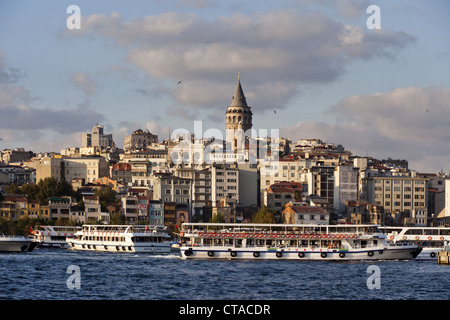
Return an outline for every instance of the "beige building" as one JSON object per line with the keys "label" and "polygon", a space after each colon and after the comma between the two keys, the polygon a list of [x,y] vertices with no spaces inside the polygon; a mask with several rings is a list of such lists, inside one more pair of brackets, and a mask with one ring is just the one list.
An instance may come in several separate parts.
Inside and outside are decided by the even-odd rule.
{"label": "beige building", "polygon": [[363,196],[368,202],[383,205],[385,213],[398,212],[402,212],[409,211],[412,215],[417,210],[421,211],[427,208],[428,194],[428,179],[424,178],[404,176],[388,176],[384,177],[371,177],[362,179],[363,187]]}
{"label": "beige building", "polygon": [[135,131],[130,135],[125,137],[124,140],[124,149],[127,153],[128,152],[132,150],[141,150],[146,149],[154,143],[158,143],[158,136],[153,134],[148,131],[144,131],[140,129],[139,129]]}
{"label": "beige building", "polygon": [[107,162],[103,157],[81,158],[71,158],[53,157],[51,158],[45,157],[37,160],[36,167],[36,183],[47,177],[54,177],[59,181],[64,180],[70,182],[75,179],[83,179],[85,183],[89,183],[102,177],[109,176],[109,167]]}

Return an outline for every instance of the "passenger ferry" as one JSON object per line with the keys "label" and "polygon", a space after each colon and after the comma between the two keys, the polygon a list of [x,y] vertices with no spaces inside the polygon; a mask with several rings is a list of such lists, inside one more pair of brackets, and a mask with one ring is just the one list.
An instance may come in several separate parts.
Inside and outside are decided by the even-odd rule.
{"label": "passenger ferry", "polygon": [[450,228],[446,227],[380,227],[380,230],[386,234],[388,242],[398,245],[403,245],[416,244],[423,248],[422,250],[416,259],[437,259],[439,251],[443,250],[445,241],[450,245]]}
{"label": "passenger ferry", "polygon": [[286,224],[232,224],[210,223],[184,223],[180,232],[181,242],[180,250],[182,258],[213,259],[221,258],[228,259],[285,259],[308,260],[373,260],[412,259],[421,251],[418,245],[407,245],[403,246],[389,245],[384,234],[380,231],[376,225],[334,225]]}
{"label": "passenger ferry", "polygon": [[36,241],[39,247],[65,248],[69,248],[69,245],[66,240],[75,237],[75,233],[81,229],[81,227],[69,226],[39,226],[31,231],[34,241]]}
{"label": "passenger ferry", "polygon": [[75,238],[67,240],[71,248],[75,250],[103,251],[116,252],[158,253],[170,253],[172,242],[166,226],[144,225],[84,225],[82,229],[75,234]]}

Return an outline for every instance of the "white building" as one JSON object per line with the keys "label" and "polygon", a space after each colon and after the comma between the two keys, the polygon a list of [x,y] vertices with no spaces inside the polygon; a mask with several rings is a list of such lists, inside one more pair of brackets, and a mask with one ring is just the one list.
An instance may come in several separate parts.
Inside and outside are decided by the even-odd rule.
{"label": "white building", "polygon": [[444,217],[450,217],[450,179],[445,179],[445,204]]}
{"label": "white building", "polygon": [[345,201],[358,201],[358,191],[359,169],[351,166],[336,166],[334,174],[334,208],[340,212],[345,212]]}
{"label": "white building", "polygon": [[234,202],[239,203],[239,169],[235,166],[228,166],[225,165],[221,166],[211,166],[211,182],[212,195],[211,193],[212,206],[214,207],[218,206],[220,201],[226,198],[228,198],[227,202],[231,202],[228,200],[233,200]]}

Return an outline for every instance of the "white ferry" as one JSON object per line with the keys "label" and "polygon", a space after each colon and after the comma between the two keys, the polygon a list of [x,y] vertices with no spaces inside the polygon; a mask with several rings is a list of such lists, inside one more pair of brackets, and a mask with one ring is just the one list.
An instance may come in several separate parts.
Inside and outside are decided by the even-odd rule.
{"label": "white ferry", "polygon": [[37,244],[28,237],[22,236],[2,235],[4,234],[0,235],[0,252],[29,252],[33,251]]}
{"label": "white ferry", "polygon": [[31,232],[35,241],[39,244],[37,245],[41,247],[66,248],[70,248],[66,240],[75,237],[75,233],[81,229],[81,227],[67,226],[39,226]]}
{"label": "white ferry", "polygon": [[180,250],[182,258],[213,259],[219,258],[232,259],[286,259],[309,260],[370,260],[413,259],[420,251],[419,246],[415,245],[398,246],[394,245],[389,245],[384,234],[380,231],[376,225],[317,225],[301,224],[297,225],[291,224],[231,224],[209,223],[184,223],[180,232],[181,242]]}
{"label": "white ferry", "polygon": [[67,240],[71,248],[75,250],[103,251],[116,252],[158,253],[170,253],[172,242],[166,226],[144,225],[84,225],[82,229],[75,234],[75,238]]}
{"label": "white ferry", "polygon": [[450,228],[446,227],[380,227],[380,230],[386,234],[388,242],[398,245],[403,245],[416,244],[423,248],[422,250],[416,259],[437,259],[439,250],[440,251],[444,249],[445,240],[450,245]]}

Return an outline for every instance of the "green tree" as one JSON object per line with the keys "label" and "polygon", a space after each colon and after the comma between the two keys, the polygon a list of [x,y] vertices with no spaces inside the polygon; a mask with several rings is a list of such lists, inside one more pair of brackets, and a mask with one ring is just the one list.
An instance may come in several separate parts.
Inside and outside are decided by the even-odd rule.
{"label": "green tree", "polygon": [[9,194],[22,194],[22,192],[21,188],[17,184],[13,183],[4,188],[6,193]]}
{"label": "green tree", "polygon": [[60,181],[53,177],[47,177],[39,181],[37,185],[39,190],[37,194],[37,198],[41,203],[46,204],[48,203],[48,198],[50,197],[71,196],[75,196],[75,193],[71,184],[64,180]]}
{"label": "green tree", "polygon": [[275,212],[271,210],[266,206],[262,206],[252,217],[252,223],[275,223],[274,213]]}
{"label": "green tree", "polygon": [[211,223],[225,223],[225,218],[222,212],[220,211],[218,211],[217,214],[213,215],[213,216],[210,220]]}
{"label": "green tree", "polygon": [[106,206],[112,203],[116,203],[116,192],[109,186],[105,186],[98,189],[96,189],[94,194],[99,197],[99,201],[101,205],[102,211],[106,211]]}
{"label": "green tree", "polygon": [[110,216],[110,224],[115,225],[122,225],[126,224],[125,221],[125,216],[123,214],[119,213],[111,213]]}

